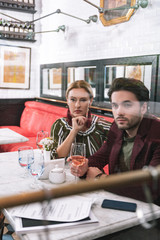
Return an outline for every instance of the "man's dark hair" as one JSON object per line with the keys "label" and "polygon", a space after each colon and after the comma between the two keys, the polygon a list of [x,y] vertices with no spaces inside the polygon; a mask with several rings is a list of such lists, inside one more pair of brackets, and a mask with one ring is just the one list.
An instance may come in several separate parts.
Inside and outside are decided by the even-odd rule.
{"label": "man's dark hair", "polygon": [[135,95],[140,102],[148,102],[149,100],[149,91],[145,86],[142,81],[131,78],[117,78],[115,79],[114,79],[109,89],[108,94],[110,100],[111,102],[111,97],[112,93],[118,91],[123,90],[131,92]]}

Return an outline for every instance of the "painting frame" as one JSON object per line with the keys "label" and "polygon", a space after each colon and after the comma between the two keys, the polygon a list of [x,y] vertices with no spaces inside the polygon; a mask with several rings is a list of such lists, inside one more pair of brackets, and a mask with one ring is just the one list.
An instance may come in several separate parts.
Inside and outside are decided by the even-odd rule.
{"label": "painting frame", "polygon": [[49,70],[48,77],[48,89],[52,90],[56,89],[60,89],[61,88],[62,80],[62,68],[60,67],[58,68],[53,68]]}
{"label": "painting frame", "polygon": [[[100,19],[102,23],[104,26],[108,26],[124,22],[129,20],[133,13],[134,13],[135,9],[133,8],[128,8],[133,6],[136,4],[136,0],[115,0],[113,3],[113,0],[100,0],[100,7],[103,9],[110,9],[118,7],[124,7],[122,10],[113,10],[105,11],[101,13],[100,14]],[[123,9],[125,8],[126,5],[127,9]]]}
{"label": "painting frame", "polygon": [[143,65],[138,64],[136,65],[131,65],[125,66],[125,78],[133,78],[137,80],[139,80],[143,82],[144,82],[145,68],[145,66]]}
{"label": "painting frame", "polygon": [[27,47],[16,46],[4,45],[0,45],[0,63],[1,61],[0,68],[0,89],[22,89],[29,90],[30,88],[30,81],[31,61],[31,48]]}

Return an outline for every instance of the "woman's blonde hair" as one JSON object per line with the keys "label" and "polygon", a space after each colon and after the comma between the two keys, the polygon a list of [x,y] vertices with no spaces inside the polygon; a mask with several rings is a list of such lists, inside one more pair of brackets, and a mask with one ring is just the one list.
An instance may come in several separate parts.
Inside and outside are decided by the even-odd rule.
{"label": "woman's blonde hair", "polygon": [[91,100],[92,97],[93,99],[93,91],[91,85],[87,82],[83,80],[80,80],[76,81],[70,84],[66,91],[66,98],[68,98],[69,93],[72,89],[76,89],[81,88],[85,89],[87,93],[88,92]]}

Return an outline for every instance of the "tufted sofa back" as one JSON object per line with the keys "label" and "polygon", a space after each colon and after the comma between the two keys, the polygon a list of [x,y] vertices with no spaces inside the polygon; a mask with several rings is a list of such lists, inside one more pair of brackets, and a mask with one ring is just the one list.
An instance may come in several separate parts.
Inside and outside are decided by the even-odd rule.
{"label": "tufted sofa back", "polygon": [[47,104],[34,101],[29,101],[25,102],[25,107],[21,117],[20,123],[20,127],[26,131],[29,132],[31,132],[36,135],[38,131],[42,130],[50,132],[52,124],[59,118],[66,116],[67,110],[65,108]]}

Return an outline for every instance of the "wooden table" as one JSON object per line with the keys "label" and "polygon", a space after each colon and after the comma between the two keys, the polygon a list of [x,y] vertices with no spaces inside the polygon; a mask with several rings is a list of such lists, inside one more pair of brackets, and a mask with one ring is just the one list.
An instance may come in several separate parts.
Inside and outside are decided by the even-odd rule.
{"label": "wooden table", "polygon": [[[106,209],[101,208],[101,206],[103,199],[109,199],[126,201],[133,202],[137,203],[138,209],[141,208],[148,219],[152,218],[148,204],[138,201],[124,197],[119,196],[105,191],[97,191],[90,193],[80,195],[92,198],[94,198],[95,202],[92,208],[93,212],[99,221],[98,223],[91,225],[80,226],[69,228],[65,228],[58,230],[53,230],[48,233],[49,237],[46,239],[46,233],[42,232],[26,234],[19,236],[23,240],[53,239],[56,240],[64,239],[75,240],[90,240],[109,235],[109,234],[118,232],[122,230],[131,228],[131,227],[139,225],[139,221],[137,217],[136,213],[123,211],[118,210]],[[17,152],[12,152],[8,153],[0,153],[0,165],[1,163],[0,172],[0,195],[1,197],[22,192],[31,191],[30,184],[32,182],[32,178],[30,177],[22,179],[21,176],[24,170],[19,166],[18,161],[18,156]],[[160,218],[160,207],[154,205],[154,211],[156,218]],[[56,185],[50,183],[49,180],[42,180],[43,184],[49,188],[54,186],[57,187]],[[73,176],[67,171],[67,182],[73,182]]]}
{"label": "wooden table", "polygon": [[21,142],[25,142],[29,140],[29,139],[14,131],[8,128],[0,128],[0,145],[4,144],[8,144]]}

